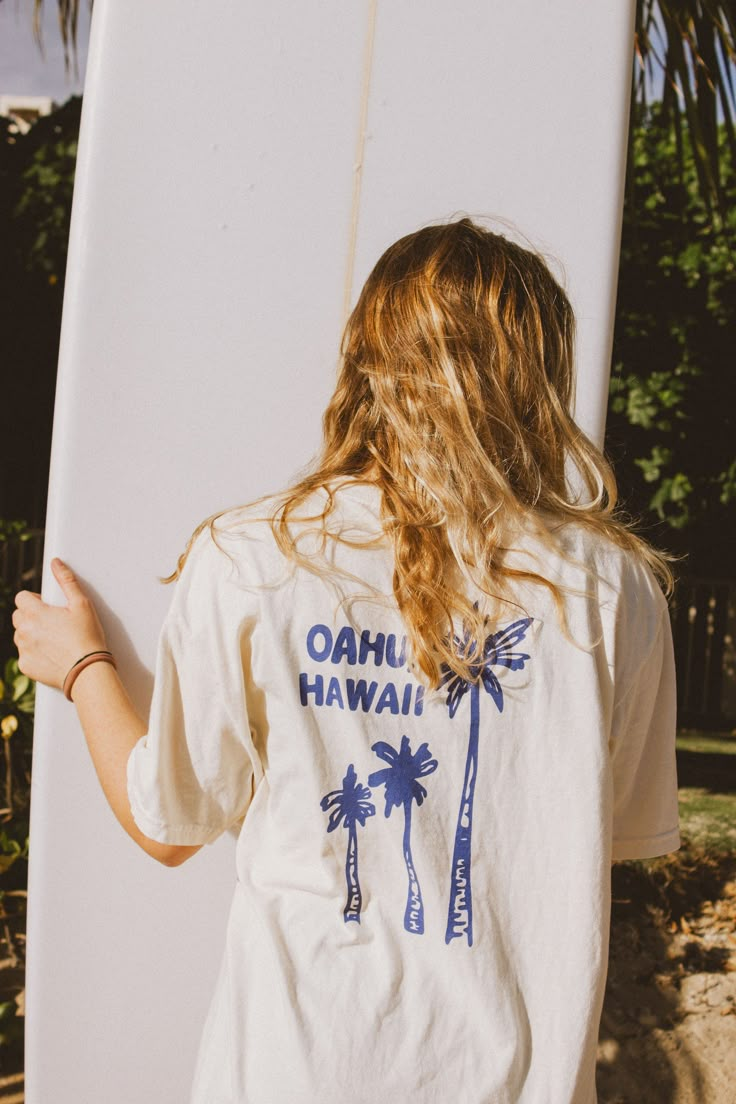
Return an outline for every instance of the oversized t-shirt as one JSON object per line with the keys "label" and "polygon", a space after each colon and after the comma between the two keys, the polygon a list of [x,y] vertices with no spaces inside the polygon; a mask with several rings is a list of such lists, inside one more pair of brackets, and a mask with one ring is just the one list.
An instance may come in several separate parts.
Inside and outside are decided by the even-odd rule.
{"label": "oversized t-shirt", "polygon": [[[128,758],[128,791],[135,822],[154,841],[185,845],[212,843],[226,830],[236,836],[234,892],[221,966],[198,1053],[190,1104],[374,1104],[377,1099],[417,1104],[594,1104],[596,1049],[608,959],[611,860],[659,856],[679,847],[676,767],[674,658],[667,603],[650,569],[605,539],[546,517],[557,551],[546,549],[527,526],[509,542],[506,563],[538,572],[576,592],[566,596],[571,641],[565,636],[548,589],[519,583],[518,602],[476,645],[458,625],[454,646],[478,656],[479,684],[447,674],[439,690],[426,691],[411,669],[404,626],[392,597],[393,554],[386,543],[363,549],[327,539],[328,577],[288,564],[258,507],[232,516],[216,545],[207,529],[197,538],[180,577],[160,637],[149,727]],[[380,532],[380,494],[376,487],[351,481],[335,492],[337,509],[329,524],[354,544]],[[298,513],[319,512],[325,493],[316,491],[313,503]],[[319,538],[304,532],[302,550],[319,548]]]}

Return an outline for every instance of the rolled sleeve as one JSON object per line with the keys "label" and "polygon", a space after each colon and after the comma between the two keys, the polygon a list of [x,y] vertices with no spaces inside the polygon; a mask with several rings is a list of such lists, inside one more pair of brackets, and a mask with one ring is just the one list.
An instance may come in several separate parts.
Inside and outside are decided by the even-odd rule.
{"label": "rolled sleeve", "polygon": [[228,558],[206,530],[195,541],[176,585],[173,600],[159,636],[148,730],[133,747],[127,762],[127,790],[133,818],[143,833],[157,842],[186,845],[212,843],[227,829],[242,821],[247,811],[260,768],[250,729],[247,702],[246,643],[256,620],[255,596],[235,583]]}
{"label": "rolled sleeve", "polygon": [[678,849],[681,843],[679,826],[677,773],[675,748],[676,730],[676,688],[674,650],[669,616],[666,604],[662,610],[654,642],[614,711],[612,736],[610,741],[613,784],[612,860],[620,860],[656,857]]}

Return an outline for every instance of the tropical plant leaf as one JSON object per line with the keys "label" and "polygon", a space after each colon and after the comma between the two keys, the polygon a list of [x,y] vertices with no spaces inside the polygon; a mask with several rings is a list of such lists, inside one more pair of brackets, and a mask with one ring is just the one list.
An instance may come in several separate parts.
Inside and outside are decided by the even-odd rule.
{"label": "tropical plant leaf", "polygon": [[636,8],[635,37],[635,63],[632,78],[632,102],[646,108],[657,74],[663,78],[662,109],[665,122],[675,126],[680,175],[683,171],[683,131],[689,136],[700,193],[711,214],[716,210],[725,218],[728,206],[723,188],[718,145],[718,120],[722,117],[732,160],[736,162],[736,136],[734,125],[736,110],[733,69],[736,58],[736,0],[638,0]]}

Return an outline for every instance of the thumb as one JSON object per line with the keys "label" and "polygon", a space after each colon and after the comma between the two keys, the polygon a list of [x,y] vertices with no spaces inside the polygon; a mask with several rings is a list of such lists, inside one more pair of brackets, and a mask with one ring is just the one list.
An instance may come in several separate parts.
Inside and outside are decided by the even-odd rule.
{"label": "thumb", "polygon": [[51,567],[54,575],[67,601],[70,605],[74,604],[86,596],[74,573],[70,567],[57,557],[51,560]]}

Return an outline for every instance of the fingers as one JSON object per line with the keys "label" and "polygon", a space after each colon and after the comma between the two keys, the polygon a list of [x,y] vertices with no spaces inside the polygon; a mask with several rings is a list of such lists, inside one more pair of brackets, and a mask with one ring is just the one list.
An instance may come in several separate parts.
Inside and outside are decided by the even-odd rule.
{"label": "fingers", "polygon": [[84,591],[71,568],[57,557],[51,560],[52,571],[69,605],[77,604],[81,600],[86,598]]}
{"label": "fingers", "polygon": [[[51,560],[52,571],[66,599],[69,604],[78,603],[82,599],[86,600],[87,596],[76,576],[70,567],[57,557]],[[15,597],[15,604],[17,608],[32,607],[34,603],[44,603],[41,595],[31,591],[24,590],[17,593]]]}
{"label": "fingers", "polygon": [[16,607],[11,618],[15,629],[14,641],[18,650],[20,670],[34,680],[53,687],[61,688],[65,676],[72,664],[89,652],[106,648],[105,634],[92,602],[68,565],[56,558],[51,561],[52,571],[66,599],[66,605],[52,605],[43,601],[40,596],[28,591],[21,591],[16,596]]}
{"label": "fingers", "polygon": [[35,603],[42,602],[42,598],[39,594],[29,591],[24,590],[17,593],[15,597],[15,604],[18,609],[23,609],[24,607],[31,606]]}

